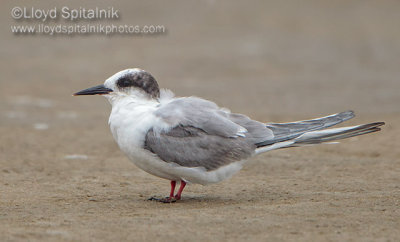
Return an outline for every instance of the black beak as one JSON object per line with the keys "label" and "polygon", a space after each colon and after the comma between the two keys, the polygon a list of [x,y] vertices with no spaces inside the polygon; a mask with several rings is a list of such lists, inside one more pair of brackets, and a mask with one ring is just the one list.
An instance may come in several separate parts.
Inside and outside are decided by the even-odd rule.
{"label": "black beak", "polygon": [[72,95],[75,95],[73,96],[84,95],[101,95],[108,94],[114,90],[107,88],[102,84],[102,85],[95,86],[87,89],[82,90]]}

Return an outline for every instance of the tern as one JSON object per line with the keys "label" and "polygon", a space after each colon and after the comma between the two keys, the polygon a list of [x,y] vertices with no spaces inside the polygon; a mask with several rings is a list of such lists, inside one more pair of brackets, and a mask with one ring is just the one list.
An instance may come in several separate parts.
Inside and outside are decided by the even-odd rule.
{"label": "tern", "polygon": [[[156,80],[150,73],[140,69],[136,68],[121,71],[108,78],[103,84],[80,91],[73,95],[104,95],[112,105],[112,109],[109,119],[109,125],[113,136],[119,147],[137,167],[155,176],[169,180],[171,187],[170,196],[157,200],[168,203],[181,199],[183,189],[187,183],[207,185],[223,181],[239,171],[250,157],[271,150],[332,142],[337,140],[379,131],[384,122],[377,122],[354,126],[326,129],[332,126],[353,118],[354,114],[351,110],[315,119],[286,123],[266,123],[255,121],[244,115],[231,112],[227,109],[219,107],[213,102],[197,97],[175,97],[171,91],[164,89],[160,89]],[[175,185],[180,182],[180,188],[175,195]]]}

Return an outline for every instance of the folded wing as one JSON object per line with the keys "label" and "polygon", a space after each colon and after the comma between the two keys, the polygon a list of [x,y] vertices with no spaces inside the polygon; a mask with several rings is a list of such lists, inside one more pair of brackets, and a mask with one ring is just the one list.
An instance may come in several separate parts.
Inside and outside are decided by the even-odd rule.
{"label": "folded wing", "polygon": [[255,145],[243,137],[230,138],[217,135],[211,135],[200,129],[190,126],[184,126],[180,125],[167,132],[156,133],[152,130],[149,131],[146,136],[144,148],[155,154],[164,161],[177,164],[186,167],[202,167],[209,171],[211,171],[234,162],[243,160],[248,158],[254,154]]}

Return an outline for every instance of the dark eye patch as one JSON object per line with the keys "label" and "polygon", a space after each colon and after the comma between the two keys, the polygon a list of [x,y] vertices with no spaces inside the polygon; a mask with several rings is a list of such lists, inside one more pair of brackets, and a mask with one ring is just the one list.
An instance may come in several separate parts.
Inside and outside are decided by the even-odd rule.
{"label": "dark eye patch", "polygon": [[133,87],[141,90],[148,94],[153,98],[155,98],[159,97],[160,91],[157,83],[153,76],[152,77],[149,73],[142,71],[140,72],[130,73],[124,76],[119,78],[116,83],[117,87],[122,91],[126,88]]}
{"label": "dark eye patch", "polygon": [[117,83],[118,86],[121,87],[129,87],[134,85],[134,81],[131,79],[127,77],[122,77],[124,78],[120,78]]}

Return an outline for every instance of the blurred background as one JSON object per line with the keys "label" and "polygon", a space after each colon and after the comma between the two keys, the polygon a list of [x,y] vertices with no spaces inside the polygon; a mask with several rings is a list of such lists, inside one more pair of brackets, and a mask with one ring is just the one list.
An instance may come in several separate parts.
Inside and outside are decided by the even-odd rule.
{"label": "blurred background", "polygon": [[[369,157],[376,162],[387,162],[383,173],[398,177],[399,165],[399,130],[396,125],[400,119],[400,27],[400,1],[235,1],[99,1],[93,2],[71,1],[6,1],[2,2],[0,21],[1,30],[0,67],[0,163],[2,171],[0,186],[3,210],[0,220],[12,224],[2,228],[11,237],[21,235],[27,230],[40,237],[43,225],[36,223],[42,214],[70,213],[70,218],[60,217],[52,220],[45,216],[44,221],[74,221],[74,215],[82,210],[46,210],[50,205],[42,201],[52,202],[73,197],[77,199],[97,187],[97,181],[118,185],[111,190],[133,194],[148,190],[143,196],[152,195],[153,190],[160,194],[168,190],[168,184],[141,172],[131,165],[115,145],[107,125],[110,106],[103,97],[71,97],[72,92],[103,83],[109,76],[123,69],[137,67],[151,72],[161,87],[173,90],[177,96],[200,96],[214,101],[221,106],[265,122],[285,122],[316,117],[347,110],[355,110],[358,119],[349,123],[387,121],[386,131],[364,138],[361,145],[356,142],[334,148],[310,148],[309,152],[321,157],[344,154],[353,155],[356,162],[361,157]],[[19,24],[36,25],[43,23],[39,20],[14,20],[9,13],[14,6],[42,8],[67,7],[106,8],[111,6],[120,11],[120,18],[115,20],[76,21],[76,23],[147,25],[164,25],[166,33],[135,35],[45,35],[11,34],[10,26]],[[290,157],[281,156],[281,161],[297,155],[302,151],[288,152]],[[103,187],[96,193],[106,196],[111,191]],[[92,233],[103,226],[84,227]],[[130,182],[134,179],[133,173],[140,187]],[[150,188],[143,188],[144,181],[148,181]],[[275,165],[283,171],[291,168]],[[194,188],[204,193],[207,188]],[[15,208],[16,200],[23,205]],[[30,193],[30,200],[22,195]],[[269,159],[277,158],[273,152]],[[335,161],[344,162],[340,156]],[[37,204],[33,208],[26,204]],[[358,173],[353,170],[348,174]]]}
{"label": "blurred background", "polygon": [[112,6],[120,11],[120,20],[100,20],[95,22],[104,24],[163,25],[167,29],[167,33],[154,35],[115,35],[111,36],[97,35],[56,36],[36,35],[12,35],[10,25],[18,23],[38,24],[42,21],[14,21],[8,11],[15,6],[33,5],[28,1],[13,2],[7,1],[2,10],[2,66],[1,97],[6,99],[2,106],[20,96],[49,99],[55,102],[60,110],[77,105],[82,108],[91,107],[90,112],[99,113],[98,108],[106,109],[102,98],[83,99],[71,98],[69,94],[86,87],[100,83],[119,70],[134,67],[144,68],[154,75],[162,87],[172,89],[180,96],[194,95],[203,96],[235,111],[258,115],[321,115],[353,108],[358,114],[399,112],[400,95],[399,90],[400,31],[397,25],[400,19],[399,11],[400,5],[395,1],[253,1],[243,3],[223,1],[182,2],[168,3],[154,1],[125,3],[108,1],[97,1],[95,5],[79,1],[57,2],[38,1],[34,7],[39,8],[61,7],[68,3],[69,8],[92,7],[106,8]]}

